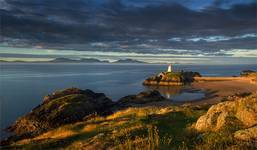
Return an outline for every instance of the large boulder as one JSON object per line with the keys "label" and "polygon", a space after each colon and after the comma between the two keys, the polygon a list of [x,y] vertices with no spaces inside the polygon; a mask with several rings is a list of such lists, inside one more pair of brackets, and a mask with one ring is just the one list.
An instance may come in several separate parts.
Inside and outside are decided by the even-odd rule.
{"label": "large boulder", "polygon": [[195,126],[196,130],[201,131],[199,132],[210,131],[216,131],[232,124],[242,125],[244,128],[248,128],[253,126],[257,124],[257,92],[245,97],[233,97],[236,99],[217,104],[212,106],[205,115],[201,116],[197,121]]}
{"label": "large boulder", "polygon": [[118,104],[123,106],[127,106],[135,104],[144,104],[152,102],[157,102],[166,100],[159,92],[154,90],[155,91],[145,91],[140,93],[136,95],[132,95],[126,96],[122,98],[118,101]]}
{"label": "large boulder", "polygon": [[7,130],[14,132],[19,136],[24,135],[35,135],[56,127],[66,124],[81,121],[87,116],[91,114],[96,113],[101,114],[108,113],[113,104],[113,102],[102,93],[95,93],[90,90],[82,90],[75,88],[65,89],[67,90],[58,91],[45,97],[43,103],[36,107],[31,112],[20,118],[12,125]]}

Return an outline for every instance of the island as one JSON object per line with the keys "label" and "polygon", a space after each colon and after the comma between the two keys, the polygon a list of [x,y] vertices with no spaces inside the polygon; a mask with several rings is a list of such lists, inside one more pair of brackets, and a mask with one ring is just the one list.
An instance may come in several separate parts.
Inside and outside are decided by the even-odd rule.
{"label": "island", "polygon": [[172,65],[170,65],[169,64],[168,69],[166,72],[162,72],[157,75],[148,78],[142,83],[145,85],[152,85],[165,86],[182,85],[184,85],[193,82],[195,77],[201,77],[201,74],[197,72],[187,72],[189,71],[184,72],[183,70],[181,71],[173,71]]}

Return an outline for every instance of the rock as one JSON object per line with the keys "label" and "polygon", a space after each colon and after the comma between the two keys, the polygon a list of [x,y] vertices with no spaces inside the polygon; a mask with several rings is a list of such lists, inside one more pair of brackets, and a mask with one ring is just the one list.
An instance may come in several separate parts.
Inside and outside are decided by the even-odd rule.
{"label": "rock", "polygon": [[200,73],[196,72],[187,72],[181,71],[179,72],[162,72],[155,76],[150,77],[145,80],[144,79],[143,85],[152,85],[169,86],[173,86],[184,85],[188,83],[190,83],[194,81],[194,77],[201,77]]}
{"label": "rock", "polygon": [[234,134],[234,136],[236,139],[248,141],[253,140],[257,140],[257,126],[254,126],[254,127],[242,130],[236,131]]}
{"label": "rock", "polygon": [[102,114],[109,112],[114,103],[102,93],[95,93],[90,90],[82,90],[75,88],[71,88],[62,91],[58,91],[45,97],[42,104],[33,109],[31,112],[20,118],[12,125],[7,130],[14,132],[19,136],[24,135],[36,135],[43,132],[48,130],[66,124],[84,120],[82,119],[93,113]]}
{"label": "rock", "polygon": [[140,104],[145,104],[151,102],[156,102],[166,100],[158,91],[145,91],[143,92],[142,92],[136,95],[132,95],[121,98],[118,102],[119,105]]}
{"label": "rock", "polygon": [[257,72],[252,70],[243,70],[240,74],[240,76],[247,76],[245,77],[253,75],[257,75]]}
{"label": "rock", "polygon": [[257,124],[257,92],[245,97],[239,97],[235,99],[232,101],[228,101],[217,104],[212,106],[205,115],[201,116],[197,121],[195,126],[196,130],[201,131],[199,132],[210,131],[216,131],[226,126],[227,126],[233,122],[237,124],[243,123],[241,124],[245,127],[251,127]]}
{"label": "rock", "polygon": [[257,72],[252,70],[245,70],[241,72],[240,75],[241,77],[245,77],[249,79],[250,81],[250,83],[257,84]]}
{"label": "rock", "polygon": [[[44,103],[46,103],[50,101],[51,100],[62,97],[66,95],[77,94],[82,94],[84,91],[80,89],[76,88],[70,88],[68,89],[57,91],[44,97],[43,100]],[[91,91],[87,90],[88,93],[91,93],[89,92]]]}

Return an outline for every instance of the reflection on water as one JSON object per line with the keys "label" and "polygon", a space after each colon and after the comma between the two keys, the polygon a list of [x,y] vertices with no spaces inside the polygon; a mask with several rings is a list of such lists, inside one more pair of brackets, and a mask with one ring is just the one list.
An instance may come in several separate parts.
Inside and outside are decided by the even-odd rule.
{"label": "reflection on water", "polygon": [[160,92],[164,97],[175,102],[182,102],[198,100],[205,97],[205,93],[203,91],[195,90],[190,89],[189,86],[145,86],[147,90],[156,90]]}
{"label": "reflection on water", "polygon": [[149,90],[155,90],[159,91],[162,95],[168,99],[171,99],[173,95],[176,95],[182,93],[182,92],[185,88],[185,86],[144,86]]}
{"label": "reflection on water", "polygon": [[195,92],[182,92],[181,94],[173,95],[171,99],[176,102],[181,102],[192,101],[201,99],[205,97],[205,93],[202,91],[199,91]]}

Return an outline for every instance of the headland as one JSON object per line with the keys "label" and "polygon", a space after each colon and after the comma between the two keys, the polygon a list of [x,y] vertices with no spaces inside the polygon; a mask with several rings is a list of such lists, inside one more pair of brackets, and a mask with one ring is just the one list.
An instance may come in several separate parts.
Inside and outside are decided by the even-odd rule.
{"label": "headland", "polygon": [[[199,73],[190,71],[191,72],[179,71],[173,71],[171,64],[166,72],[162,72],[154,76],[147,78],[142,84],[148,87],[152,87],[149,89],[164,89],[164,87],[168,87],[170,89],[177,89],[179,86],[180,92],[191,90],[199,90],[205,92],[205,97],[189,102],[195,104],[214,104],[219,102],[225,97],[241,93],[249,93],[257,91],[257,72],[250,70],[245,70],[241,72],[239,76],[226,76],[222,77],[212,76],[203,76]],[[170,91],[166,90],[165,92],[166,94]],[[175,93],[170,93],[173,94]]]}

